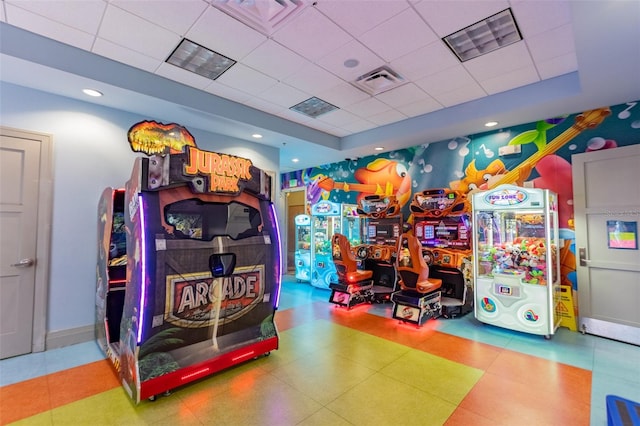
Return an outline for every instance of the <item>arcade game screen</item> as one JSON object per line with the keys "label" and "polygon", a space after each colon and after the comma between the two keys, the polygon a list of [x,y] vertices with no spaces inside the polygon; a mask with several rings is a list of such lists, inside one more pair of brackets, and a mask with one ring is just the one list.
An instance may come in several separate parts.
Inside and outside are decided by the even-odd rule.
{"label": "arcade game screen", "polygon": [[362,241],[363,244],[378,245],[396,246],[398,240],[401,234],[401,225],[399,222],[398,218],[387,218],[383,219],[367,219],[364,221]]}
{"label": "arcade game screen", "polygon": [[465,214],[458,216],[450,216],[439,218],[416,218],[415,225],[415,234],[424,247],[433,248],[451,248],[467,250],[471,250],[471,236],[470,231],[471,227],[469,219]]}
{"label": "arcade game screen", "polygon": [[207,202],[197,199],[187,199],[170,204],[165,207],[165,222],[174,228],[174,234],[176,238],[210,241],[216,236],[226,235],[233,239],[239,239],[259,234],[259,226],[261,222],[260,212],[252,207],[238,202],[224,203]]}

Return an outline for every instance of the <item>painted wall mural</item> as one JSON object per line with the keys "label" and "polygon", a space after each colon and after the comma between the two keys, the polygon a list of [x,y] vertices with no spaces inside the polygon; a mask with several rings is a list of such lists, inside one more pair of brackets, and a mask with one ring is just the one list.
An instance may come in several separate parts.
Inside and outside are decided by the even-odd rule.
{"label": "painted wall mural", "polygon": [[354,203],[368,194],[396,195],[402,207],[404,220],[412,222],[408,206],[415,192],[431,188],[450,188],[469,194],[475,191],[489,189],[506,182],[521,186],[550,189],[558,194],[560,235],[565,245],[561,248],[563,285],[570,285],[576,290],[574,243],[571,157],[573,154],[613,148],[640,143],[640,100],[609,107],[600,108],[566,116],[552,117],[535,122],[473,135],[462,135],[452,139],[372,156],[282,174],[282,189],[307,187],[307,204],[313,204],[322,199],[340,203]]}

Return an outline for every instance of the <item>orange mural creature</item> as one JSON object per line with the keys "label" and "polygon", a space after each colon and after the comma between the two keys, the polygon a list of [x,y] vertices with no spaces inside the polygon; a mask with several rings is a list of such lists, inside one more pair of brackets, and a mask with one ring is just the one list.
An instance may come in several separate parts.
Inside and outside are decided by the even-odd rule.
{"label": "orange mural creature", "polygon": [[352,191],[361,192],[358,196],[358,202],[366,196],[371,195],[389,196],[394,194],[401,207],[411,198],[411,178],[406,167],[398,162],[386,159],[380,158],[373,161],[366,166],[355,171],[354,176],[358,183],[338,182],[328,177],[322,177],[318,182],[318,186],[322,189],[329,192],[333,190]]}
{"label": "orange mural creature", "polygon": [[475,159],[465,168],[465,176],[460,180],[450,182],[450,189],[466,194],[471,191],[480,189],[481,190],[486,189],[487,182],[494,176],[505,174],[507,171],[505,166],[501,160],[497,159],[491,162],[486,169],[478,170],[475,165]]}

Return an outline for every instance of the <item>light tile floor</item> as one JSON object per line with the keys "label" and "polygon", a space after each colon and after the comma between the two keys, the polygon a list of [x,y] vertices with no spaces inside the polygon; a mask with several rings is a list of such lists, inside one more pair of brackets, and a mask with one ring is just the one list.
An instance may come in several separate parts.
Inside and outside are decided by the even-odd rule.
{"label": "light tile floor", "polygon": [[640,347],[560,329],[551,340],[481,324],[470,314],[461,318],[433,320],[418,328],[391,320],[391,305],[360,306],[348,311],[328,303],[329,291],[315,288],[287,276],[284,281],[280,309],[276,315],[281,337],[280,348],[269,356],[236,367],[176,390],[168,397],[134,406],[119,385],[114,372],[94,341],[0,361],[0,424],[35,425],[201,425],[386,425],[409,424],[432,425],[607,425],[605,395],[614,394],[633,401],[640,401]]}

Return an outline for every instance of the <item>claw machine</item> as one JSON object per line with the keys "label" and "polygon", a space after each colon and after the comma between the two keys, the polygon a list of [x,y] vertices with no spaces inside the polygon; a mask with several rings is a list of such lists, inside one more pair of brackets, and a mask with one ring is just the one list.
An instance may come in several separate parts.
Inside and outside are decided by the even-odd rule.
{"label": "claw machine", "polygon": [[523,188],[511,185],[501,185],[492,190],[473,194],[472,202],[473,230],[474,235],[473,252],[475,298],[474,309],[475,317],[482,322],[509,329],[543,336],[548,339],[554,334],[561,318],[556,313],[556,307],[560,301],[560,268],[558,252],[559,235],[558,228],[558,211],[557,194],[545,189]]}
{"label": "claw machine", "polygon": [[337,272],[333,262],[331,242],[332,236],[336,233],[350,232],[352,244],[359,244],[359,222],[355,222],[357,215],[356,206],[331,202],[327,200],[322,200],[311,206],[311,220],[312,224],[311,231],[311,284],[316,287],[328,289],[330,283],[337,280]]}
{"label": "claw machine", "polygon": [[303,214],[295,216],[294,220],[295,226],[295,243],[296,245],[294,257],[295,267],[295,277],[298,282],[311,282],[311,216]]}

